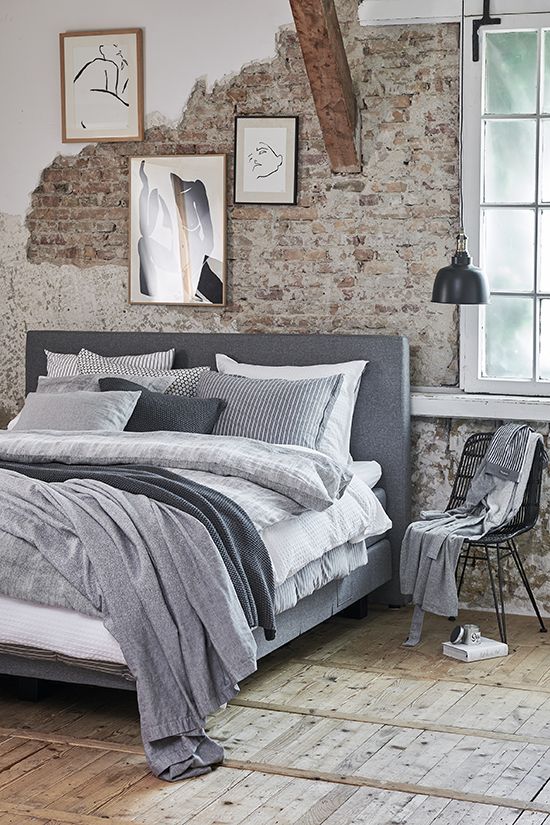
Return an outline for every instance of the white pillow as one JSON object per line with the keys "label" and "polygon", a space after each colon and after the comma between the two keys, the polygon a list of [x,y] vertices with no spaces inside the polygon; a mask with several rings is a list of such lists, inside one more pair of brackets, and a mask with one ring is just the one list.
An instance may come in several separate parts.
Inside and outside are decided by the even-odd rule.
{"label": "white pillow", "polygon": [[21,412],[20,414],[19,412],[7,425],[7,430],[9,430],[13,429],[16,425],[20,417]]}
{"label": "white pillow", "polygon": [[373,460],[374,461],[353,461],[351,468],[355,476],[357,476],[372,489],[376,486],[382,475],[382,467],[378,462]]}
{"label": "white pillow", "polygon": [[349,452],[353,414],[362,375],[368,361],[360,360],[334,364],[303,366],[266,366],[240,363],[223,354],[216,354],[217,372],[260,379],[277,378],[288,380],[296,380],[331,376],[337,374],[343,375],[342,385],[323,435],[317,448],[345,466],[352,460]]}

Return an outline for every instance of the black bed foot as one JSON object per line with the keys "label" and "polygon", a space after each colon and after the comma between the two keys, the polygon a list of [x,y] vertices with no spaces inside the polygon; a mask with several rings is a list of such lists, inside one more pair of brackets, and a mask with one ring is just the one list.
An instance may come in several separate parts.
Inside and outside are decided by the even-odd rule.
{"label": "black bed foot", "polygon": [[368,598],[366,595],[339,613],[344,617],[359,620],[366,618],[368,614]]}
{"label": "black bed foot", "polygon": [[48,682],[34,677],[26,677],[18,676],[16,679],[16,695],[19,700],[34,702],[40,701],[48,695],[50,686]]}

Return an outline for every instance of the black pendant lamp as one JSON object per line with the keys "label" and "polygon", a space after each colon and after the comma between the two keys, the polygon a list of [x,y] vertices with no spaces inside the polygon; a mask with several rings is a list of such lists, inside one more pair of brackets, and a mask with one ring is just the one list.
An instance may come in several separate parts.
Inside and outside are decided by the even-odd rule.
{"label": "black pendant lamp", "polygon": [[457,246],[450,265],[440,269],[435,279],[432,295],[432,302],[462,305],[477,305],[489,303],[490,294],[487,278],[480,269],[472,265],[471,260],[467,247],[467,239],[463,226],[463,146],[464,92],[464,49],[465,17],[464,0],[462,0],[461,15],[461,56],[460,91],[459,157],[460,227],[457,237]]}

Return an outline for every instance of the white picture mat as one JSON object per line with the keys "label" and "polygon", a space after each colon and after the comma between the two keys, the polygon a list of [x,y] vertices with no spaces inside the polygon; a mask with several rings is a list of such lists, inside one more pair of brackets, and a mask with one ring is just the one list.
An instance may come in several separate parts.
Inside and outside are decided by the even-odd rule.
{"label": "white picture mat", "polygon": [[[210,209],[213,231],[213,247],[210,257],[219,260],[225,265],[225,222],[226,218],[225,171],[225,155],[220,155],[204,156],[142,157],[130,159],[130,189],[131,193],[130,214],[130,301],[142,303],[160,303],[155,298],[142,293],[140,289],[138,243],[140,236],[139,198],[142,188],[142,184],[139,173],[141,162],[145,161],[145,171],[148,178],[150,191],[157,187],[159,195],[167,205],[172,227],[176,227],[178,223],[178,216],[170,178],[172,172],[187,180],[201,180],[206,188]],[[163,303],[183,304],[183,295],[180,254],[179,245],[176,244],[173,276],[168,287],[169,295]],[[170,245],[170,230],[162,226],[160,214],[154,236],[162,243]]]}
{"label": "white picture mat", "polygon": [[[79,35],[65,35],[63,39],[64,73],[64,86],[63,90],[65,110],[65,139],[75,139],[92,140],[105,137],[122,138],[139,135],[140,127],[138,44],[138,36],[135,32],[129,33],[107,32],[103,34]],[[111,95],[105,93],[104,101],[99,94],[95,103],[90,94],[85,96],[81,88],[73,83],[75,77],[85,64],[100,57],[99,47],[107,43],[109,48],[113,41],[123,53],[128,63],[126,70],[128,82],[128,107],[113,99]],[[93,72],[93,79],[101,80],[101,67],[99,61],[90,65],[89,71]],[[86,115],[86,129],[81,125],[85,111]]]}
{"label": "white picture mat", "polygon": [[[286,118],[282,117],[268,118],[243,117],[237,119],[236,132],[235,176],[235,200],[243,202],[287,203],[295,201],[296,157],[296,141],[297,119],[293,117]],[[249,159],[261,143],[268,145],[276,155],[282,155],[282,162],[279,169],[269,176],[263,177],[256,177]]]}

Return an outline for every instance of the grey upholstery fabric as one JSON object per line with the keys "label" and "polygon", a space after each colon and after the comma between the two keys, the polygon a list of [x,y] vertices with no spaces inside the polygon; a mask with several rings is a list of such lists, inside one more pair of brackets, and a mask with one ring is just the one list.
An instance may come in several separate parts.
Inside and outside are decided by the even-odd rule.
{"label": "grey upholstery fabric", "polygon": [[110,356],[132,353],[144,353],[174,347],[176,351],[173,367],[180,368],[208,365],[214,369],[216,352],[222,352],[240,362],[263,363],[267,365],[336,363],[351,360],[364,359],[369,361],[363,376],[356,404],[351,436],[351,454],[354,460],[377,460],[383,467],[383,485],[387,494],[387,511],[393,523],[390,538],[392,551],[393,577],[374,595],[377,601],[395,604],[403,604],[398,577],[401,542],[410,518],[410,409],[409,348],[407,339],[400,336],[374,335],[316,335],[205,333],[163,333],[42,330],[27,332],[26,355],[26,371],[27,391],[35,390],[39,374],[45,374],[46,360],[44,349],[75,353],[85,348]]}
{"label": "grey upholstery fabric", "polygon": [[46,430],[67,431],[116,431],[124,429],[140,396],[140,392],[123,392],[101,393],[83,391],[70,393],[29,393],[19,417],[12,431]]}
{"label": "grey upholstery fabric", "polygon": [[[128,431],[138,432],[155,431],[172,431],[211,434],[222,411],[226,405],[224,401],[214,398],[179,397],[150,391],[143,389],[135,408],[125,428]],[[141,389],[139,383],[117,378],[106,378],[99,381],[100,391],[137,391]]]}

